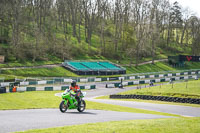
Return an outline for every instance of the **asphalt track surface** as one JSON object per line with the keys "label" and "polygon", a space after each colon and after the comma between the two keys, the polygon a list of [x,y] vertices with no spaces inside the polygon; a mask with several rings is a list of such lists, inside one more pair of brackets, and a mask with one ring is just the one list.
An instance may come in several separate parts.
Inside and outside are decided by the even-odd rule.
{"label": "asphalt track surface", "polygon": [[200,108],[198,107],[193,107],[185,106],[175,105],[163,104],[159,104],[149,103],[141,102],[125,101],[113,100],[91,99],[86,99],[88,100],[96,102],[104,103],[109,104],[118,105],[127,107],[143,109],[147,110],[151,110],[154,111],[167,113],[179,115],[186,117],[200,117]]}
{"label": "asphalt track surface", "polygon": [[[104,99],[93,99],[96,97],[102,95],[109,95],[118,93],[129,90],[138,88],[135,86],[133,87],[125,87],[125,89],[113,88],[104,88],[96,90],[88,91],[86,96],[86,100],[103,103],[117,105],[134,108],[137,108],[142,109],[155,111],[169,113],[183,116],[188,117],[200,117],[200,108],[198,107],[193,107],[177,105],[163,104],[147,103],[143,102],[127,101],[114,100]],[[144,88],[146,86],[141,86],[141,88]]]}
{"label": "asphalt track surface", "polygon": [[[86,110],[82,113],[80,113],[76,110],[70,110],[65,113],[61,113],[58,109],[29,109],[27,110],[10,110],[0,111],[0,133],[4,133],[18,131],[23,131],[31,129],[35,129],[55,127],[63,126],[80,124],[89,123],[103,122],[108,121],[131,120],[138,119],[151,119],[166,118],[170,118],[172,117],[158,115],[144,114],[138,113],[118,112],[114,111],[92,110]],[[90,100],[92,101],[123,106],[143,109],[169,113],[175,114],[192,117],[196,116],[200,116],[200,108],[164,104],[158,104],[139,102],[122,101],[110,100],[104,100],[94,99],[94,97],[104,95],[108,95],[117,93],[125,91],[132,89],[136,89],[136,87],[128,87],[124,89],[114,88],[99,88],[92,90],[87,91],[86,100]],[[61,94],[57,94],[58,96]]]}
{"label": "asphalt track surface", "polygon": [[[104,99],[93,99],[97,96],[102,95],[109,95],[114,94],[125,91],[133,89],[135,89],[138,87],[126,87],[125,89],[113,88],[105,88],[100,89],[97,91],[91,92],[87,92],[86,100],[103,103],[117,105],[134,108],[136,108],[161,112],[169,113],[183,116],[188,117],[200,117],[200,108],[198,107],[193,107],[177,105],[163,104],[147,103],[143,102],[127,101],[114,100]],[[141,86],[141,88],[144,88],[146,86]]]}
{"label": "asphalt track surface", "polygon": [[62,113],[57,109],[31,109],[29,110],[24,110],[4,111],[0,111],[0,132],[3,133],[9,132],[22,131],[32,129],[34,129],[56,127],[81,124],[90,123],[102,122],[111,121],[127,120],[140,119],[147,119],[166,118],[171,118],[167,116],[156,115],[146,114],[135,113],[119,112],[112,111],[94,110],[87,110],[84,112],[80,113],[75,110],[71,110],[66,112],[67,113]]}

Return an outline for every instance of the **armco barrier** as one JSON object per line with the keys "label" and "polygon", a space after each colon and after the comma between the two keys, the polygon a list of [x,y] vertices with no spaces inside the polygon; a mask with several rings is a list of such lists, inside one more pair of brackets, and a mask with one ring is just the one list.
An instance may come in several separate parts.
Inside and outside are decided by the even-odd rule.
{"label": "armco barrier", "polygon": [[[181,80],[196,79],[197,76],[187,76],[183,77],[169,78],[164,78],[160,79],[160,78],[158,79],[144,80],[133,81],[125,82],[122,83],[124,87],[125,86],[134,85],[145,84],[149,84],[151,82],[155,83],[164,82],[169,82],[170,80],[175,81]],[[119,82],[115,83],[106,84],[106,88],[110,88],[119,87],[119,86],[121,83]]]}
{"label": "armco barrier", "polygon": [[171,102],[185,103],[196,104],[200,104],[200,99],[188,98],[173,97],[163,96],[159,96],[143,95],[110,95],[110,98],[113,99],[135,99],[150,100],[164,101]]}
{"label": "armco barrier", "polygon": [[51,81],[47,81],[47,84],[54,84],[54,81],[52,79]]}
{"label": "armco barrier", "polygon": [[[72,79],[75,80],[77,80],[77,82],[96,82],[109,81],[122,80],[120,79],[127,80],[142,79],[149,78],[153,78],[151,79],[158,78],[169,78],[173,76],[187,75],[187,76],[200,74],[200,70],[191,70],[187,72],[177,73],[160,74],[151,75],[153,74],[146,75],[144,72],[144,75],[140,74],[140,76],[135,75],[129,76],[131,75],[126,75],[118,77],[113,77],[105,78],[107,77],[97,78],[91,78],[93,77],[85,78],[55,78],[51,80],[32,81],[19,82],[21,86],[36,85],[52,84],[61,83],[68,83],[72,81]],[[10,82],[2,82],[1,84],[0,82],[0,86],[6,87],[10,85]]]}
{"label": "armco barrier", "polygon": [[[51,91],[64,90],[69,89],[69,86],[57,86],[53,87],[49,86],[50,87],[18,87],[16,91],[18,92],[23,91]],[[87,86],[80,86],[80,89],[96,89],[96,85],[89,85]],[[12,92],[12,89],[9,89],[9,92]]]}

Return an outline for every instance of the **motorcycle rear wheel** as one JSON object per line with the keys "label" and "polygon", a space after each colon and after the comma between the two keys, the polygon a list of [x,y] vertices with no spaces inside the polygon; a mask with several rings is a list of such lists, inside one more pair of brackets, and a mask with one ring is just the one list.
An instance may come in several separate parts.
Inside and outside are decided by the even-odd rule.
{"label": "motorcycle rear wheel", "polygon": [[79,102],[79,105],[77,109],[79,112],[83,112],[85,110],[86,106],[86,102],[84,100],[81,100],[80,104]]}
{"label": "motorcycle rear wheel", "polygon": [[68,108],[68,105],[65,105],[64,101],[63,100],[60,104],[59,108],[62,113],[66,112]]}

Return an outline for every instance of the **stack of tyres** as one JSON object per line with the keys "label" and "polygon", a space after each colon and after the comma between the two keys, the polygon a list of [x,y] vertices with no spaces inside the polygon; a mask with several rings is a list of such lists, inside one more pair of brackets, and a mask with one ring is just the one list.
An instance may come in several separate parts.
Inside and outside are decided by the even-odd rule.
{"label": "stack of tyres", "polygon": [[6,87],[0,87],[0,93],[6,93]]}
{"label": "stack of tyres", "polygon": [[53,91],[53,87],[45,87],[45,89],[44,87],[45,91]]}
{"label": "stack of tyres", "polygon": [[151,100],[164,101],[171,102],[186,103],[196,104],[200,104],[200,99],[188,98],[173,97],[163,96],[159,96],[143,95],[110,95],[110,98],[119,99],[136,99]]}
{"label": "stack of tyres", "polygon": [[36,87],[28,87],[27,86],[26,91],[36,91]]}
{"label": "stack of tyres", "polygon": [[198,104],[200,104],[200,99],[197,99],[196,102]]}

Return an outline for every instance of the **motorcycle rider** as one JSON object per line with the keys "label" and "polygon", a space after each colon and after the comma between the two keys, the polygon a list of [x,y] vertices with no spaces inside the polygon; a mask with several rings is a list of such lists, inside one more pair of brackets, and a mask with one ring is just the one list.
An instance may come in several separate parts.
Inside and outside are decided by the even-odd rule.
{"label": "motorcycle rider", "polygon": [[80,88],[77,84],[76,86],[76,80],[72,80],[70,90],[74,91],[76,93],[75,96],[76,100],[77,98],[78,103],[80,103],[80,97],[79,97],[81,94]]}

